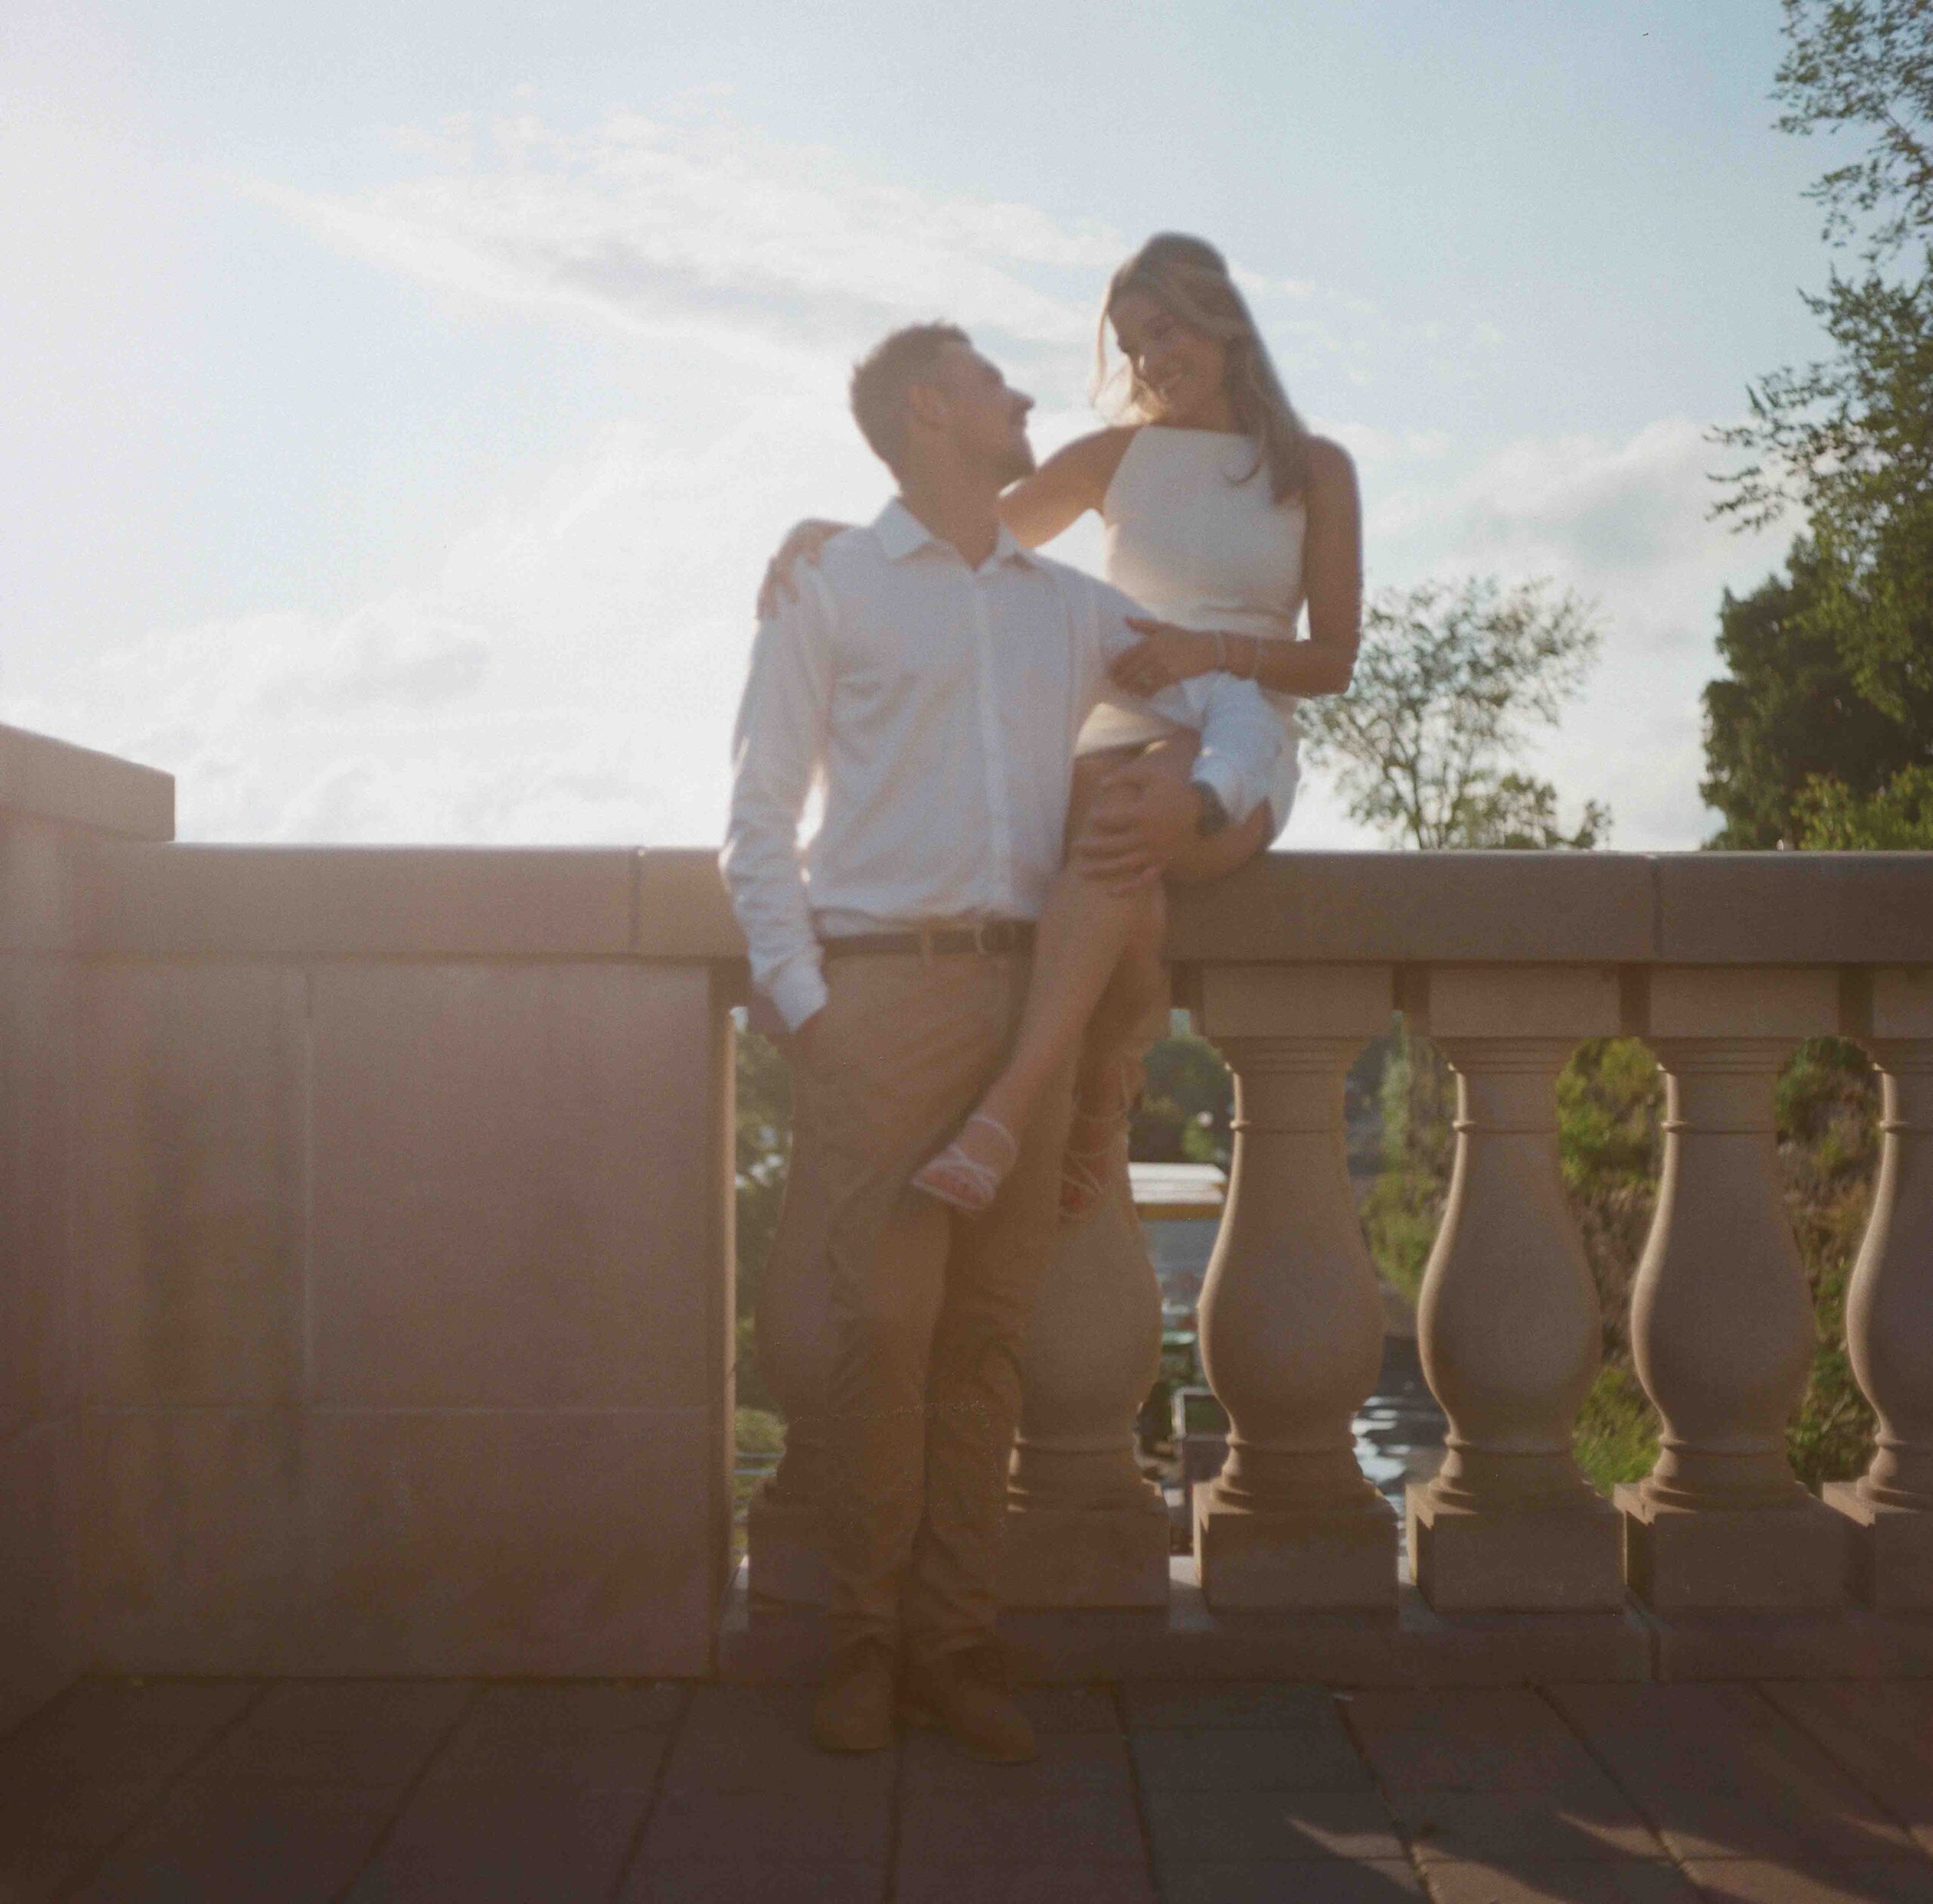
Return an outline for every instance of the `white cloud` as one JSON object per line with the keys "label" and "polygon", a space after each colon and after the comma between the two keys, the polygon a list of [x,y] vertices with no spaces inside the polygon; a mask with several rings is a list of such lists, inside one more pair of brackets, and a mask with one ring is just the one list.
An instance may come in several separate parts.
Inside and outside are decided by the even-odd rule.
{"label": "white cloud", "polygon": [[[944,312],[968,323],[1040,391],[1044,444],[1087,425],[1083,402],[1099,285],[1128,247],[1110,228],[862,175],[833,152],[781,145],[715,116],[656,121],[623,116],[573,134],[523,118],[479,129],[461,121],[399,141],[411,177],[356,193],[251,187],[330,242],[456,299],[512,306],[634,344],[639,411],[547,468],[505,470],[504,493],[402,587],[336,615],[306,608],[155,632],[69,677],[8,717],[165,766],[180,775],[183,835],[225,839],[698,843],[717,840],[724,815],[727,740],[750,633],[750,601],[766,551],[794,515],[870,513],[885,485],[843,413],[842,364],[889,324]],[[1599,601],[1609,629],[1604,664],[1548,759],[1566,793],[1612,799],[1623,846],[1690,845],[1699,836],[1697,693],[1708,675],[1719,587],[1756,579],[1777,551],[1745,546],[1706,519],[1708,454],[1697,424],[1668,419],[1625,436],[1532,439],[1474,450],[1437,430],[1357,420],[1331,426],[1362,464],[1372,585],[1453,572],[1552,575]],[[1439,322],[1405,325],[1322,286],[1242,273],[1284,363],[1319,353],[1347,379],[1435,349],[1447,334]],[[1363,838],[1315,782],[1290,836],[1304,845],[1358,844]],[[1056,553],[1098,555],[1090,524]]]}
{"label": "white cloud", "polygon": [[[247,189],[338,246],[447,293],[589,318],[630,334],[694,339],[782,367],[816,353],[848,359],[893,325],[942,315],[964,324],[1000,356],[1065,399],[1085,388],[1100,285],[1132,248],[1124,233],[1097,220],[1062,221],[1029,205],[936,193],[860,171],[830,148],[778,142],[702,100],[681,117],[615,114],[582,132],[558,131],[529,116],[400,134],[398,149],[425,168],[415,176],[356,193],[311,192],[258,180]],[[1335,359],[1347,379],[1368,380],[1377,347],[1442,344],[1461,334],[1440,320],[1395,322],[1367,301],[1316,284],[1246,269],[1233,267],[1287,367]]]}
{"label": "white cloud", "polygon": [[338,244],[422,281],[474,296],[588,315],[629,331],[738,339],[788,354],[820,350],[849,356],[893,324],[942,313],[1033,357],[1077,354],[1091,333],[1091,291],[1076,298],[1037,282],[1034,273],[1077,273],[1085,285],[1116,263],[1128,248],[1119,234],[1098,223],[1060,224],[1034,207],[931,193],[856,174],[831,150],[775,143],[746,126],[712,116],[672,124],[617,114],[583,134],[556,131],[529,117],[496,122],[480,136],[455,127],[407,148],[432,163],[428,174],[357,194],[307,193],[264,183],[254,191]]}
{"label": "white cloud", "polygon": [[60,691],[11,705],[8,718],[162,767],[177,775],[183,836],[216,840],[700,843],[718,838],[724,811],[729,732],[752,627],[751,602],[764,554],[806,495],[846,516],[875,506],[880,485],[867,452],[844,419],[797,415],[778,403],[759,406],[709,445],[692,450],[639,423],[617,427],[522,496],[486,510],[424,582],[334,617],[292,612],[157,631],[69,674]]}
{"label": "white cloud", "polygon": [[1579,436],[1509,442],[1444,481],[1428,482],[1404,469],[1386,490],[1370,484],[1366,525],[1373,582],[1406,582],[1423,576],[1495,573],[1512,581],[1547,575],[1594,602],[1605,629],[1603,655],[1586,693],[1542,752],[1543,768],[1573,801],[1608,797],[1616,812],[1615,844],[1637,850],[1695,846],[1713,824],[1696,791],[1703,772],[1700,695],[1719,670],[1715,646],[1721,592],[1753,586],[1783,556],[1782,535],[1740,536],[1711,519],[1713,452],[1703,427],[1687,419],[1658,420],[1623,439]]}

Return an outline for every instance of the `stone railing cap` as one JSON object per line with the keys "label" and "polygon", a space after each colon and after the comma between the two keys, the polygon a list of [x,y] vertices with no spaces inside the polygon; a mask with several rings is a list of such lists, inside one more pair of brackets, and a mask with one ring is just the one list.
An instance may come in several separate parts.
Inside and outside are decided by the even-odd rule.
{"label": "stone railing cap", "polygon": [[0,725],[0,815],[11,814],[79,827],[99,833],[144,841],[170,841],[174,833],[174,782],[172,776],[153,769],[12,726]]}
{"label": "stone railing cap", "polygon": [[[1176,894],[1168,950],[1182,963],[1933,965],[1933,855],[1308,852],[1272,854],[1219,884]],[[584,957],[702,962],[741,960],[745,950],[711,849],[242,847],[176,846],[103,847],[82,915],[84,941],[100,950],[150,955]]]}

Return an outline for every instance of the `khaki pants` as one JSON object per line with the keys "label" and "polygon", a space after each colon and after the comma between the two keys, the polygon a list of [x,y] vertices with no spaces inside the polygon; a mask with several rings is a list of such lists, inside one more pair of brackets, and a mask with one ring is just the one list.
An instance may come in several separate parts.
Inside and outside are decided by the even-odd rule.
{"label": "khaki pants", "polygon": [[908,1186],[911,1174],[953,1135],[999,1068],[1017,1027],[1031,963],[1025,956],[860,954],[826,962],[830,999],[815,1034],[812,1061],[794,1068],[793,1168],[775,1249],[823,1249],[831,1292],[831,1371],[825,1417],[812,1425],[825,1447],[833,1638],[839,1646],[877,1637],[925,1659],[974,1647],[991,1634],[1010,1455],[1021,1404],[1019,1360],[1033,1299],[1056,1238],[1059,1165],[1071,1108],[1071,1071],[1046,1093],[1022,1138],[1022,1154],[985,1214],[966,1219]]}

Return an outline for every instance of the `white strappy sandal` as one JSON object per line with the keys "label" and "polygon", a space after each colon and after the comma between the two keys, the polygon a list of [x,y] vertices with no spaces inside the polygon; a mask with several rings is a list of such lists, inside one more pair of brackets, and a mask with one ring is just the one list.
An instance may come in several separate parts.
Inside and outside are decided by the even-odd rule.
{"label": "white strappy sandal", "polygon": [[[1141,1068],[1136,1061],[1124,1060],[1116,1070],[1112,1101],[1107,1109],[1097,1112],[1076,1108],[1070,1130],[1070,1141],[1063,1154],[1059,1194],[1061,1222],[1073,1225],[1086,1220],[1103,1197],[1114,1174],[1114,1160],[1126,1148],[1133,1111],[1142,1089]],[[1102,1132],[1100,1141],[1077,1145],[1071,1141],[1073,1132],[1083,1127]]]}
{"label": "white strappy sandal", "polygon": [[932,1158],[910,1179],[913,1187],[967,1215],[980,1215],[990,1206],[1019,1154],[1019,1141],[999,1120],[977,1111],[967,1118],[962,1130],[978,1123],[998,1134],[1008,1150],[1005,1163],[997,1165],[984,1163],[967,1154],[957,1137]]}

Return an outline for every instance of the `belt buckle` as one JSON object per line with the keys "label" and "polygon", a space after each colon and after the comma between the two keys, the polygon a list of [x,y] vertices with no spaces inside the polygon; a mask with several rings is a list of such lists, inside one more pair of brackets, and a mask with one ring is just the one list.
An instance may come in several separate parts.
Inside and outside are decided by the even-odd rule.
{"label": "belt buckle", "polygon": [[976,920],[972,924],[972,948],[976,956],[991,956],[995,949],[990,940],[990,929],[986,921]]}

